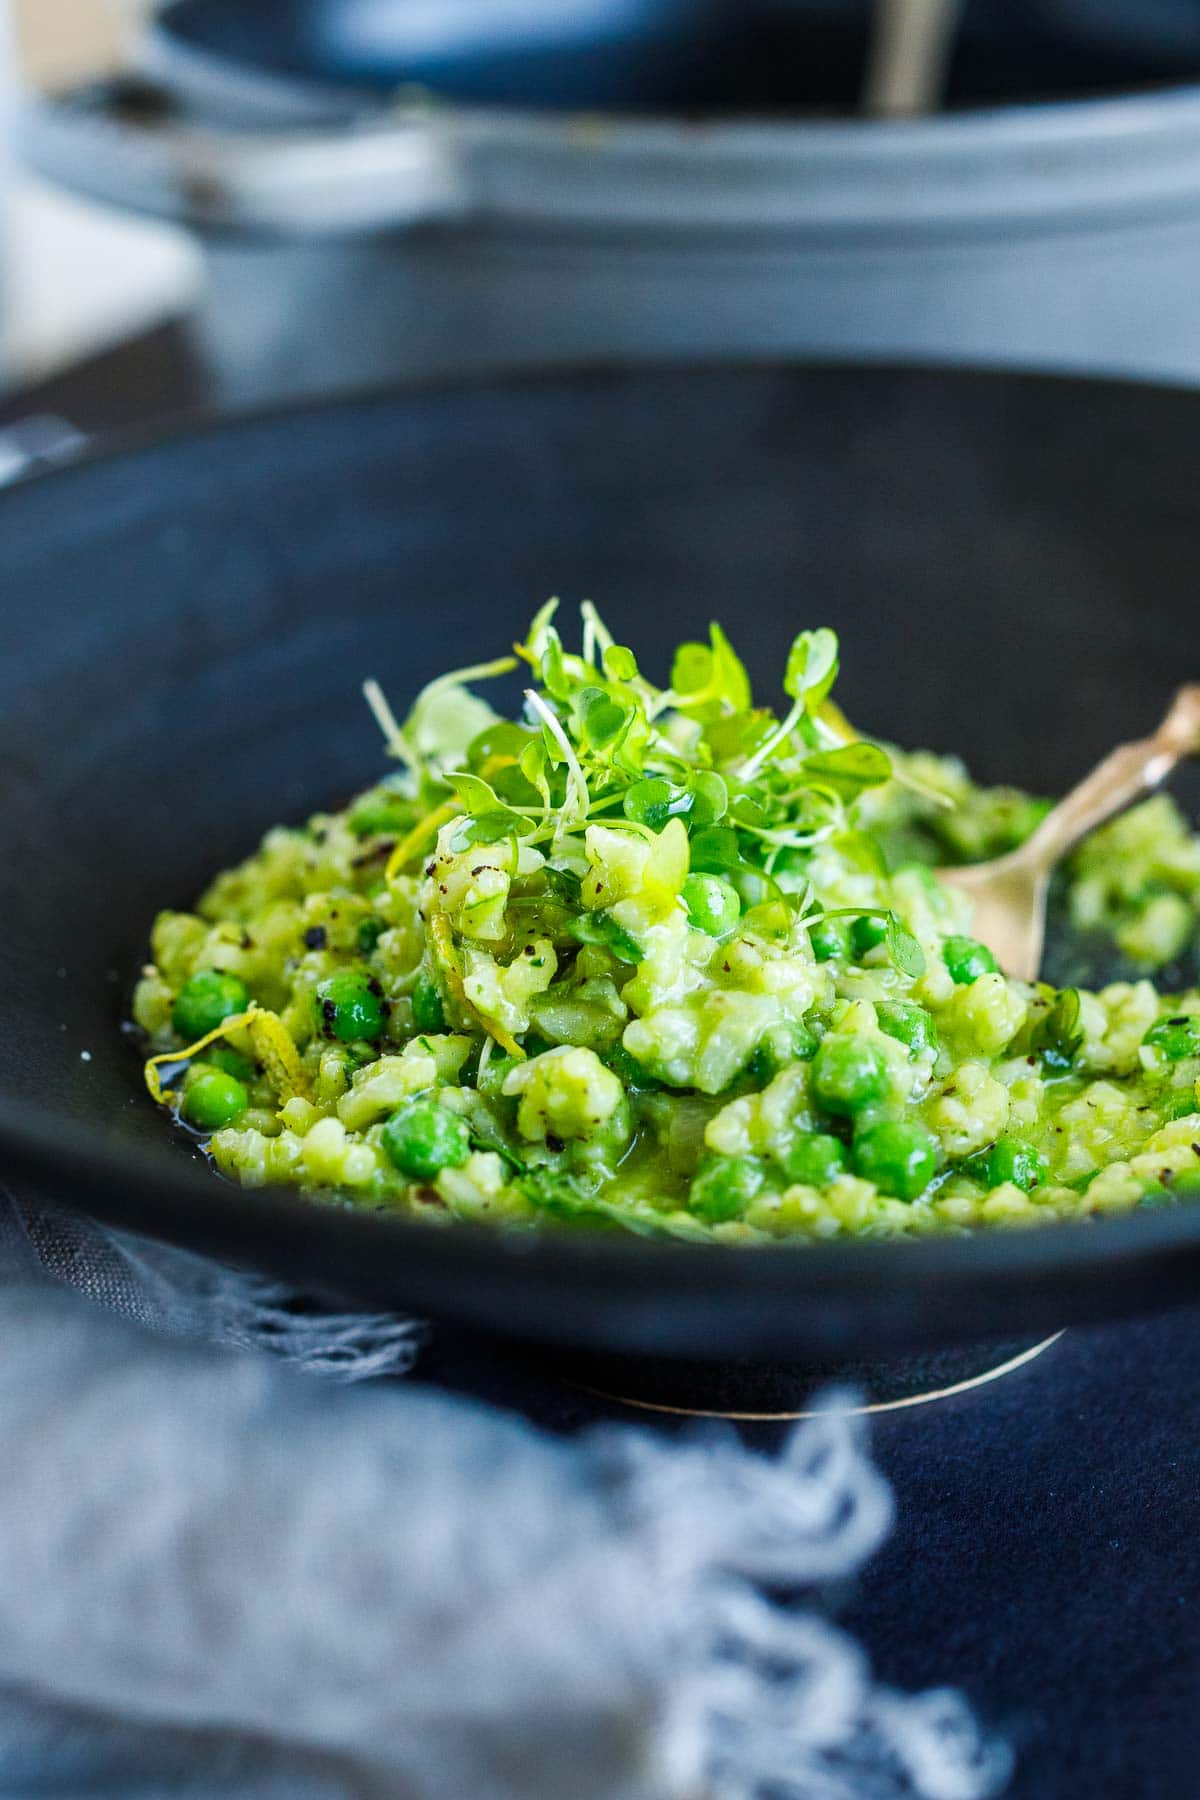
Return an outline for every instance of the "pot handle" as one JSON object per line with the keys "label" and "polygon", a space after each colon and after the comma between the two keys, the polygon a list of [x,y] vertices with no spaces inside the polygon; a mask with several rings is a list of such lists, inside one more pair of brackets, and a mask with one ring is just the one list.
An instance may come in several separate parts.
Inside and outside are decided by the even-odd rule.
{"label": "pot handle", "polygon": [[16,142],[26,162],[38,173],[88,197],[162,217],[189,228],[332,236],[388,231],[463,217],[470,209],[463,146],[437,112],[373,113],[351,122],[253,130],[183,117],[163,91],[141,80],[117,79],[49,96],[28,96],[18,112]]}

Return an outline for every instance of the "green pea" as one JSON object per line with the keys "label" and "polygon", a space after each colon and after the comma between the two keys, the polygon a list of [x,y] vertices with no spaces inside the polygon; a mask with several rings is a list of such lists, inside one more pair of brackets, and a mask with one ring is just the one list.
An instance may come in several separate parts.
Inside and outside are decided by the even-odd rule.
{"label": "green pea", "polygon": [[992,953],[985,945],[970,937],[961,935],[953,935],[944,939],[942,947],[943,958],[947,969],[956,984],[969,985],[985,973],[997,972],[998,966]]}
{"label": "green pea", "polygon": [[809,1061],[815,1055],[819,1041],[813,1032],[801,1022],[787,1022],[770,1026],[760,1040],[749,1065],[751,1075],[764,1084],[795,1061]]}
{"label": "green pea", "polygon": [[714,938],[724,937],[735,927],[740,917],[741,907],[739,895],[729,882],[719,875],[708,873],[697,873],[687,876],[682,887],[682,897],[688,913],[689,923],[696,929]]}
{"label": "green pea", "polygon": [[207,1132],[215,1131],[231,1123],[244,1112],[248,1104],[248,1093],[242,1082],[218,1068],[199,1064],[186,1083],[182,1103],[183,1117],[196,1129]]}
{"label": "green pea", "polygon": [[366,971],[360,968],[344,968],[336,971],[317,986],[315,996],[318,1024],[323,1035],[349,1042],[361,1039],[373,1041],[381,1037],[384,1027],[384,1014],[378,988]]}
{"label": "green pea", "polygon": [[247,1083],[254,1079],[257,1072],[255,1066],[250,1060],[234,1051],[226,1045],[216,1044],[204,1052],[203,1063],[212,1065],[241,1082]]}
{"label": "green pea", "polygon": [[739,1217],[764,1186],[765,1175],[761,1162],[751,1157],[728,1157],[713,1155],[704,1159],[691,1182],[687,1206],[696,1216],[712,1223],[724,1222]]}
{"label": "green pea", "polygon": [[930,1014],[921,1006],[908,1002],[879,1002],[875,1005],[880,1031],[905,1045],[913,1057],[927,1050],[936,1050],[938,1046],[936,1027]]}
{"label": "green pea", "polygon": [[816,960],[821,963],[837,958],[850,961],[853,954],[851,942],[850,921],[844,918],[824,918],[809,927],[810,943]]}
{"label": "green pea", "polygon": [[396,1168],[412,1179],[431,1180],[445,1167],[460,1167],[470,1156],[470,1131],[465,1119],[441,1106],[435,1099],[415,1099],[391,1115],[382,1129],[381,1140],[385,1152]]}
{"label": "green pea", "polygon": [[226,1019],[246,1010],[249,998],[245,984],[234,975],[213,970],[197,972],[184,983],[176,999],[172,1013],[172,1025],[185,1040],[194,1041],[214,1030]]}
{"label": "green pea", "polygon": [[821,1133],[805,1133],[795,1139],[779,1159],[782,1168],[789,1181],[820,1189],[828,1187],[845,1171],[847,1159],[844,1146],[836,1137]]}
{"label": "green pea", "polygon": [[398,834],[407,831],[413,822],[415,809],[411,801],[397,794],[382,789],[373,791],[361,797],[350,813],[347,821],[351,830],[359,837],[388,833]]}
{"label": "green pea", "polygon": [[359,950],[366,955],[370,955],[375,949],[386,928],[384,922],[377,918],[367,918],[360,922],[357,929],[356,939]]}
{"label": "green pea", "polygon": [[1144,1045],[1157,1051],[1167,1061],[1174,1062],[1200,1055],[1200,1015],[1179,1015],[1156,1021],[1149,1029],[1142,1040]]}
{"label": "green pea", "polygon": [[1046,1159],[1036,1148],[1025,1141],[1013,1138],[1001,1138],[964,1164],[967,1172],[991,1189],[1005,1183],[1012,1183],[1028,1193],[1045,1179],[1048,1167]]}
{"label": "green pea", "polygon": [[938,1164],[938,1146],[931,1133],[916,1120],[882,1120],[868,1127],[856,1137],[853,1148],[855,1174],[873,1183],[883,1192],[904,1201],[912,1201],[926,1189],[936,1173]]}
{"label": "green pea", "polygon": [[817,1100],[828,1113],[851,1116],[884,1097],[888,1083],[888,1068],[884,1054],[877,1044],[862,1035],[830,1035],[824,1039],[813,1060],[812,1069],[812,1090]]}
{"label": "green pea", "polygon": [[422,1033],[440,1034],[446,1031],[446,1020],[441,995],[436,983],[430,974],[422,970],[418,976],[412,994],[413,1018],[415,1029]]}
{"label": "green pea", "polygon": [[850,943],[854,955],[859,958],[865,957],[870,951],[884,941],[887,931],[887,921],[882,915],[866,914],[851,922]]}

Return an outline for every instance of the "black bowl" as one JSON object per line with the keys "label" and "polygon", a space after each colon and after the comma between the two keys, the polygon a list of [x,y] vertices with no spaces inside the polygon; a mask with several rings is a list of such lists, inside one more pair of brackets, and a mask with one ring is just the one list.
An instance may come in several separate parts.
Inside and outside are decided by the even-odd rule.
{"label": "black bowl", "polygon": [[251,848],[265,826],[341,800],[381,768],[379,737],[358,693],[363,676],[376,675],[400,705],[432,673],[504,647],[548,592],[597,599],[617,631],[661,669],[673,642],[720,616],[768,693],[797,626],[829,621],[843,634],[849,713],[904,741],[965,749],[982,775],[1058,790],[1115,740],[1150,726],[1172,687],[1195,669],[1196,547],[1200,540],[1200,396],[1137,387],[973,373],[730,367],[604,372],[392,395],[218,426],[37,478],[0,500],[0,780],[0,1163],[9,1182],[125,1225],[272,1268],[315,1286],[574,1349],[704,1357],[838,1358],[992,1333],[1018,1334],[1194,1297],[1200,1279],[1200,1206],[1186,1205],[1118,1221],[951,1241],[732,1252],[614,1237],[548,1236],[535,1243],[316,1206],[288,1193],[245,1193],[216,1179],[149,1102],[120,1021],[157,906],[188,904],[211,872]]}

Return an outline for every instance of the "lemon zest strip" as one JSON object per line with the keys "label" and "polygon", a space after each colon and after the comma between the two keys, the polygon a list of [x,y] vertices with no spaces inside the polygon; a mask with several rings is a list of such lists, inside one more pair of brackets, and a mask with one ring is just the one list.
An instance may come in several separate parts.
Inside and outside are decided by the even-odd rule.
{"label": "lemon zest strip", "polygon": [[397,844],[390,855],[384,871],[384,878],[389,884],[423,848],[430,837],[435,837],[442,826],[458,815],[462,810],[459,802],[455,799],[443,802],[414,826]]}
{"label": "lemon zest strip", "polygon": [[285,1100],[305,1091],[308,1081],[296,1046],[279,1016],[253,1003],[246,1011],[227,1018],[218,1026],[185,1048],[157,1054],[147,1060],[144,1066],[144,1077],[148,1091],[157,1105],[170,1105],[178,1098],[176,1090],[163,1087],[159,1071],[161,1066],[187,1063],[212,1044],[244,1028],[249,1030],[255,1051],[268,1076]]}
{"label": "lemon zest strip", "polygon": [[306,1093],[308,1086],[307,1077],[295,1042],[277,1014],[267,1009],[253,1007],[250,1012],[249,1029],[256,1053],[283,1102]]}
{"label": "lemon zest strip", "polygon": [[156,1104],[163,1105],[173,1103],[177,1097],[175,1090],[162,1087],[159,1066],[187,1062],[213,1043],[224,1038],[234,1030],[249,1026],[255,1009],[251,1008],[244,1012],[228,1017],[217,1027],[186,1048],[158,1054],[149,1058],[144,1064],[144,1077],[147,1088]]}

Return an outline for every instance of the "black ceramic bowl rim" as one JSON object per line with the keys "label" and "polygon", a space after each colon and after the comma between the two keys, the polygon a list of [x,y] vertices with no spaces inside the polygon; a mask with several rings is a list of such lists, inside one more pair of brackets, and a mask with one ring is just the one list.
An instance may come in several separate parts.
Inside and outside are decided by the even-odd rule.
{"label": "black ceramic bowl rim", "polygon": [[[1068,1319],[1121,1316],[1153,1289],[1156,1306],[1192,1302],[1200,1279],[1200,1205],[1150,1209],[1126,1218],[986,1233],[964,1238],[745,1248],[691,1245],[615,1235],[515,1234],[462,1223],[444,1229],[381,1213],[318,1205],[285,1188],[248,1193],[215,1176],[135,1150],[116,1153],[89,1132],[0,1098],[0,1163],[52,1195],[67,1185],[95,1215],[118,1227],[205,1246],[233,1260],[262,1265],[265,1242],[270,1266],[311,1288],[316,1267],[328,1292],[450,1317],[510,1336],[523,1336],[526,1301],[534,1306],[527,1333],[533,1339],[592,1349],[697,1354],[695,1328],[676,1328],[673,1315],[701,1303],[710,1306],[713,1355],[848,1354],[860,1341],[860,1306],[870,1296],[872,1345],[884,1348],[971,1338],[1003,1308],[1012,1330],[1051,1330]],[[590,1298],[606,1301],[595,1327],[587,1311]],[[618,1335],[605,1321],[614,1305],[621,1316]]]}

